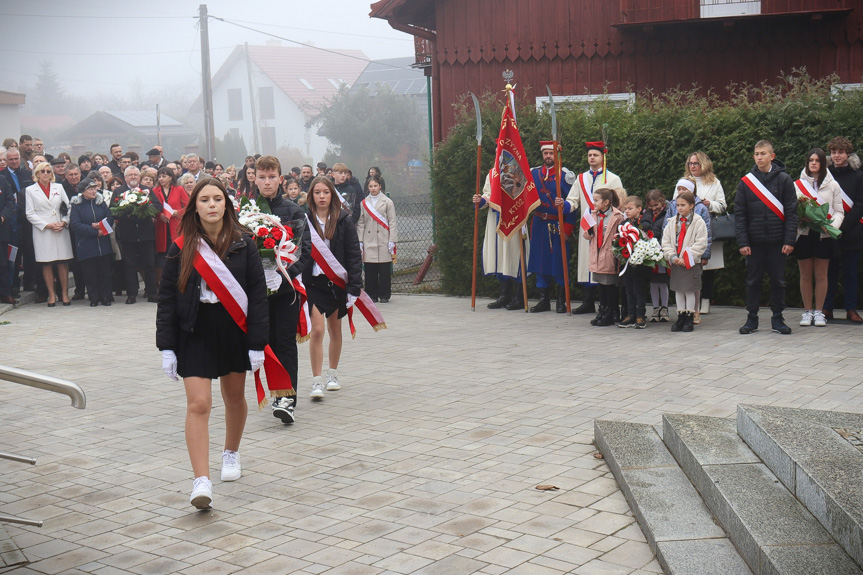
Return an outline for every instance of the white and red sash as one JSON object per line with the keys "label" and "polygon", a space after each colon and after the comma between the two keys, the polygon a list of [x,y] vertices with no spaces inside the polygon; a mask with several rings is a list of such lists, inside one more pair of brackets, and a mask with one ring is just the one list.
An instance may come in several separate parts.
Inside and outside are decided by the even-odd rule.
{"label": "white and red sash", "polygon": [[[248,295],[221,259],[204,240],[200,239],[194,267],[217,297],[231,317],[244,332],[248,331],[247,319],[248,307]],[[288,396],[295,395],[290,376],[269,345],[264,348],[264,370],[267,377],[267,384],[272,397]],[[268,401],[264,392],[259,370],[254,373],[257,398],[260,409],[267,405]],[[181,236],[174,241],[182,249],[185,238]]]}
{"label": "white and red sash", "polygon": [[113,228],[108,221],[107,218],[104,218],[98,222],[99,228],[105,235],[107,235],[113,232]]}
{"label": "white and red sash", "polygon": [[816,202],[819,206],[824,204],[825,202],[810,183],[805,181],[799,178],[795,183],[795,185],[802,194],[806,197]]}
{"label": "white and red sash", "polygon": [[785,222],[784,205],[755,177],[750,173],[741,179],[747,187],[774,213],[783,221]]}
{"label": "white and red sash", "polygon": [[586,232],[596,225],[596,220],[592,213],[595,207],[590,193],[587,189],[584,179],[584,173],[580,173],[578,179],[581,191],[581,212],[580,227]]}
{"label": "white and red sash", "polygon": [[[846,213],[850,212],[854,205],[854,201],[849,197],[837,182],[837,186],[839,186],[841,195],[842,205],[843,203],[843,208]],[[859,223],[863,223],[863,218],[862,216]]]}
{"label": "white and red sash", "polygon": [[[382,214],[368,201],[370,196],[362,200],[362,205],[372,219],[389,232],[390,230],[386,217]],[[392,257],[395,262],[397,248],[394,246]]]}
{"label": "white and red sash", "polygon": [[[348,272],[336,258],[319,234],[309,219],[308,224],[312,242],[312,257],[330,281],[341,289],[346,290],[348,278]],[[386,324],[382,315],[374,303],[365,291],[362,290],[354,305],[363,315],[376,332],[386,328]],[[348,317],[352,339],[356,334],[356,330],[352,319],[353,307],[348,309]]]}

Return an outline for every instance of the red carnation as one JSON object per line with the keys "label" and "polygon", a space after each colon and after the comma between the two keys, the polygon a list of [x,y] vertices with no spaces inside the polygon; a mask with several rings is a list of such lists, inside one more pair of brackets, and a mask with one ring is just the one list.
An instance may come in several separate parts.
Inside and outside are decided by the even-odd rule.
{"label": "red carnation", "polygon": [[271,233],[272,237],[277,241],[281,240],[283,235],[282,230],[278,228],[272,228]]}
{"label": "red carnation", "polygon": [[263,242],[263,247],[266,249],[272,249],[276,246],[276,241],[272,238],[266,238]]}
{"label": "red carnation", "polygon": [[270,230],[265,227],[260,227],[257,232],[257,236],[260,238],[264,238],[268,236],[270,232]]}
{"label": "red carnation", "polygon": [[287,240],[293,239],[294,235],[293,229],[289,227],[287,227],[285,232],[285,236]]}

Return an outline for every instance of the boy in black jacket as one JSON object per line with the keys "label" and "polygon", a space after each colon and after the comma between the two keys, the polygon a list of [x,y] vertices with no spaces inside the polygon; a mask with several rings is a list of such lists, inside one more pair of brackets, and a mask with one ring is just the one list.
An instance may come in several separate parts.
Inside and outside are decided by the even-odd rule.
{"label": "boy in black jacket", "polygon": [[741,255],[746,256],[746,304],[748,315],[746,323],[738,330],[742,334],[750,334],[758,330],[758,314],[763,276],[766,271],[770,280],[770,304],[773,314],[770,326],[775,333],[790,334],[791,330],[785,323],[782,315],[785,305],[785,257],[793,252],[798,222],[795,187],[782,162],[776,160],[772,143],[762,139],[754,147],[755,164],[749,173],[743,177],[738,185],[735,199],[736,235]]}

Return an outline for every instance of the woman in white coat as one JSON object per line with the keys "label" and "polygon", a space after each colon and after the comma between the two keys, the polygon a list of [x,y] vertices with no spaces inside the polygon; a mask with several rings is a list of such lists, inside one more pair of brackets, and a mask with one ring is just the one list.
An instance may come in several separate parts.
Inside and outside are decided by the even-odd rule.
{"label": "woman in white coat", "polygon": [[62,290],[61,294],[63,305],[67,307],[71,303],[67,292],[68,268],[66,261],[73,258],[70,233],[68,228],[70,217],[70,202],[62,186],[55,182],[53,171],[49,163],[43,162],[35,167],[34,172],[36,183],[26,188],[26,218],[31,223],[36,261],[42,264],[43,276],[48,289],[48,307],[55,307],[57,299],[52,265],[56,264]]}
{"label": "woman in white coat", "polygon": [[379,175],[370,175],[366,183],[370,194],[362,202],[357,228],[365,270],[365,290],[374,302],[388,303],[391,297],[391,269],[395,259],[397,235],[396,215],[393,202],[382,193],[382,182]]}

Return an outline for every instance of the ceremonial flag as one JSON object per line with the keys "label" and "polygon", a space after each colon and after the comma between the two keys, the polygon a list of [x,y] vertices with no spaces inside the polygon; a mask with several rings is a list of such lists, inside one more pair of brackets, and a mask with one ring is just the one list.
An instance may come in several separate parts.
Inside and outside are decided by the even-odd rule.
{"label": "ceremonial flag", "polygon": [[491,172],[491,191],[489,204],[500,213],[497,232],[503,239],[508,239],[518,232],[524,224],[530,212],[541,203],[532,177],[517,125],[511,109],[507,104],[503,112],[494,165]]}
{"label": "ceremonial flag", "polygon": [[106,217],[105,219],[100,220],[98,224],[101,231],[103,231],[106,236],[112,232],[113,232],[113,228],[108,221]]}
{"label": "ceremonial flag", "polygon": [[7,257],[9,262],[15,262],[17,258],[18,251],[18,247],[10,244],[7,247]]}

